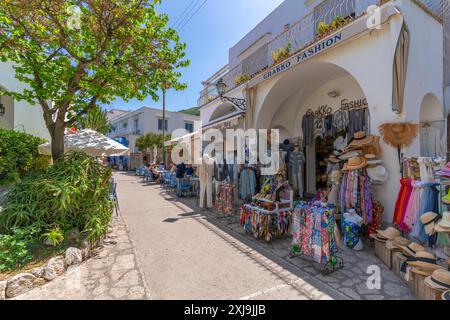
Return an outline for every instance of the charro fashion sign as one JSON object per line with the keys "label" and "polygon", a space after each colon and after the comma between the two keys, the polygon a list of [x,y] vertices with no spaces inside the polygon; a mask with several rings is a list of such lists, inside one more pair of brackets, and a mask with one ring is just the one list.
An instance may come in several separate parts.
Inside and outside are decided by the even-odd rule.
{"label": "charro fashion sign", "polygon": [[331,47],[332,47],[343,40],[342,32],[338,34],[333,36],[322,41],[310,48],[303,51],[289,60],[279,65],[267,72],[263,74],[263,80],[269,79],[279,73],[288,69],[292,66],[306,60]]}

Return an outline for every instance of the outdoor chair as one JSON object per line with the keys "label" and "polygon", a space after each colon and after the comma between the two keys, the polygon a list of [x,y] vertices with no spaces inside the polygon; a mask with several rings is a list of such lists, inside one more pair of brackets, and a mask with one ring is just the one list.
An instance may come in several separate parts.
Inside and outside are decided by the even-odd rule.
{"label": "outdoor chair", "polygon": [[193,187],[189,180],[185,178],[178,178],[177,181],[177,193],[176,191],[177,197],[181,197],[185,195],[189,195],[192,194],[193,190]]}

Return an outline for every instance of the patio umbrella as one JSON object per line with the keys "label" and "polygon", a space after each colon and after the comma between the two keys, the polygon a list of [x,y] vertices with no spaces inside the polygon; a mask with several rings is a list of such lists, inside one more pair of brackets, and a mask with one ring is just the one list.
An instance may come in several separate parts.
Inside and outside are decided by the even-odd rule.
{"label": "patio umbrella", "polygon": [[[67,134],[65,137],[65,148],[64,152],[66,153],[70,151],[80,151],[94,157],[107,156],[126,156],[130,154],[129,149],[118,142],[102,134],[90,129],[85,129],[73,134]],[[51,143],[44,143],[38,147],[40,153],[46,155],[51,155]]]}

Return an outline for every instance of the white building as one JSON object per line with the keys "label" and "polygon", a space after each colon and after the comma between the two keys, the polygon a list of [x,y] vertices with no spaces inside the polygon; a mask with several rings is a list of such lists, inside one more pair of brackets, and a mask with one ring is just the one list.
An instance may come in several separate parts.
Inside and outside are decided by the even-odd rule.
{"label": "white building", "polygon": [[[0,128],[20,131],[49,140],[50,137],[44,121],[42,108],[38,105],[33,106],[24,101],[16,101],[12,98],[4,95],[5,96],[0,96],[0,102],[5,108],[5,113],[0,119]],[[22,92],[26,87],[26,85],[15,78],[15,71],[14,71],[12,62],[0,62],[0,87],[5,91]]]}
{"label": "white building", "polygon": [[[367,102],[370,113],[370,134],[379,135],[379,125],[390,122],[430,123],[440,129],[444,141],[446,136],[446,125],[444,109],[444,43],[443,10],[438,1],[418,0],[399,0],[395,1],[367,0],[358,1],[348,0],[286,0],[259,24],[230,49],[228,65],[205,82],[199,102],[203,127],[214,126],[223,127],[232,120],[239,127],[262,129],[280,129],[281,141],[286,138],[302,138],[302,119],[309,108],[316,112],[322,106],[327,106],[333,113],[347,101],[362,100]],[[391,222],[400,185],[400,169],[397,151],[382,142],[384,164],[391,175],[386,185],[375,187],[375,198],[385,205],[384,221]],[[227,85],[226,96],[245,99],[247,104],[245,113],[218,98],[214,85],[220,77]],[[330,32],[325,36],[318,36],[317,28],[321,20],[329,24],[338,15],[353,21]],[[403,150],[405,156],[421,156],[421,141],[418,137],[410,147]],[[291,46],[289,58],[274,63],[272,53],[289,45]],[[395,84],[404,85],[403,106],[394,99]],[[394,57],[400,57],[402,47],[408,54],[408,63],[403,66],[394,63]],[[394,82],[394,66],[406,71],[404,81]],[[307,157],[307,175],[314,175],[315,157]],[[409,38],[409,46],[398,47],[399,40],[406,34]],[[368,5],[381,5],[372,15],[367,14]],[[244,83],[237,83],[236,77],[244,74],[248,77]],[[313,193],[315,186],[310,185],[307,189]]]}
{"label": "white building", "polygon": [[[161,109],[143,107],[137,110],[126,112],[127,111],[113,109],[115,116],[110,115],[110,121],[112,128],[110,135],[111,138],[125,138],[127,141],[132,152],[136,152],[140,151],[135,146],[136,140],[141,136],[150,133],[162,133],[163,127],[163,113]],[[179,136],[184,134],[179,132],[177,134],[176,130],[183,129],[190,133],[198,130],[200,117],[178,112],[166,111],[165,120],[165,127],[166,133]]]}

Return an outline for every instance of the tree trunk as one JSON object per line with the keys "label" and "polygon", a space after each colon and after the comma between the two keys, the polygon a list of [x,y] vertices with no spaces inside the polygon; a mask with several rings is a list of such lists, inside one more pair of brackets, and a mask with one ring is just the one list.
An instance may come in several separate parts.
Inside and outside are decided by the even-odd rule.
{"label": "tree trunk", "polygon": [[64,140],[65,126],[64,121],[62,121],[56,120],[56,121],[53,127],[53,131],[51,134],[51,147],[53,163],[54,163],[60,158],[64,155]]}

